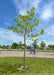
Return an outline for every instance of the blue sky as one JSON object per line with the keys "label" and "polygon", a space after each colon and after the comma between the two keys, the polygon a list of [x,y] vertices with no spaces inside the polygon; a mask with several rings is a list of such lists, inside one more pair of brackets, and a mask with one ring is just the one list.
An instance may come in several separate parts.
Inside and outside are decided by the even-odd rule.
{"label": "blue sky", "polygon": [[[19,36],[18,34],[14,33],[8,29],[8,25],[9,26],[17,24],[14,22],[14,18],[20,14],[24,14],[22,15],[26,14],[26,11],[31,9],[32,6],[35,6],[36,8],[36,15],[40,20],[40,22],[38,30],[39,31],[42,29],[46,30],[45,31],[44,35],[40,36],[39,39],[38,43],[40,43],[43,39],[45,41],[47,45],[50,44],[54,44],[54,0],[0,0],[0,43],[1,45],[5,44],[5,45],[9,44],[10,46],[13,42],[17,42],[17,44],[20,40],[23,44],[23,37]],[[31,42],[32,44],[32,41],[31,40],[27,40],[26,42],[28,46]]]}

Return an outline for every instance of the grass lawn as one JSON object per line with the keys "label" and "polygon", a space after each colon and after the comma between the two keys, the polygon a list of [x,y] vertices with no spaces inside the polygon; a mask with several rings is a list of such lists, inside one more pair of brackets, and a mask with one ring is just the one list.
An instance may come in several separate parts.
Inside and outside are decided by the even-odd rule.
{"label": "grass lawn", "polygon": [[[35,50],[38,52],[54,52],[54,50]],[[25,51],[21,49],[13,49],[11,50],[5,50],[6,51]],[[26,49],[26,51],[31,51],[27,49]],[[0,51],[5,51],[3,50],[1,50]]]}
{"label": "grass lawn", "polygon": [[[50,58],[26,58],[26,65],[30,67],[30,69],[27,70],[18,71],[17,69],[18,67],[23,65],[23,57],[5,57],[3,58],[4,57],[0,58],[0,75],[54,75],[54,74],[50,74],[50,73],[54,73],[54,59],[52,58],[51,60]],[[38,74],[38,73],[43,73],[43,74]],[[44,74],[45,72],[46,74]],[[48,72],[49,74],[47,74]],[[37,73],[37,74],[36,73]]]}
{"label": "grass lawn", "polygon": [[37,52],[54,52],[54,50],[37,50]]}

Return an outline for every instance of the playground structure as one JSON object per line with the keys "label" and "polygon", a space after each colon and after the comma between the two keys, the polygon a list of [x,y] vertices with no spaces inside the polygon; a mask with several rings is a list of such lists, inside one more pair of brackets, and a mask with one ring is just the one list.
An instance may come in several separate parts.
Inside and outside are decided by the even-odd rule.
{"label": "playground structure", "polygon": [[34,56],[36,52],[36,50],[35,52],[36,47],[35,43],[31,43],[33,44],[30,44],[30,48],[29,51],[30,49],[30,53],[31,55],[33,51],[34,52]]}

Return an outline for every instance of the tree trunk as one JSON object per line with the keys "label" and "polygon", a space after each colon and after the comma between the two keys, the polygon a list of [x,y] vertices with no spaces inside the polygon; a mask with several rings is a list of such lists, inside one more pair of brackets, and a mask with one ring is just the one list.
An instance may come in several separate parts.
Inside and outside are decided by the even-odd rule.
{"label": "tree trunk", "polygon": [[26,43],[25,34],[24,37],[24,69],[25,67],[25,53],[26,47]]}

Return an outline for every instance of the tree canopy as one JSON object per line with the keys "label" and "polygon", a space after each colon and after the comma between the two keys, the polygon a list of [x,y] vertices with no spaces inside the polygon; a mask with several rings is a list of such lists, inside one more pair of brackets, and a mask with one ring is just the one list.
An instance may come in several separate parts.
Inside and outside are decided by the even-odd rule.
{"label": "tree canopy", "polygon": [[18,44],[17,43],[13,43],[11,47],[12,49],[16,49],[18,46]]}
{"label": "tree canopy", "polygon": [[40,44],[40,47],[44,48],[45,46],[46,48],[46,44],[43,40]]}
{"label": "tree canopy", "polygon": [[[30,37],[31,38],[38,37],[41,33],[41,36],[44,32],[44,29],[41,29],[40,33],[38,33],[36,32],[38,25],[39,27],[39,22],[40,20],[36,17],[35,16],[35,7],[32,7],[30,11],[28,9],[27,11],[27,15],[22,15],[20,14],[17,18],[16,16],[14,20],[18,23],[14,26],[13,24],[10,28],[10,26],[7,27],[14,32],[18,33],[19,35],[24,36],[25,34],[26,38]],[[35,31],[35,34],[31,33],[34,31]]]}

